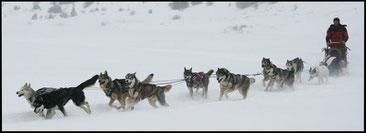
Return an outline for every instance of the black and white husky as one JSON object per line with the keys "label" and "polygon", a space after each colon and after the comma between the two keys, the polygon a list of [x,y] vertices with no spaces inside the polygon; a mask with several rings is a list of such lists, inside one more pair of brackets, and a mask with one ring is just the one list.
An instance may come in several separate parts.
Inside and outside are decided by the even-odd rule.
{"label": "black and white husky", "polygon": [[252,78],[248,78],[247,76],[238,74],[231,73],[225,68],[218,68],[217,72],[216,70],[216,75],[218,82],[220,85],[220,92],[219,101],[221,101],[223,95],[225,95],[226,98],[228,98],[228,93],[232,92],[235,90],[239,90],[239,92],[243,97],[243,99],[246,99],[249,89],[250,85],[254,83],[256,79]]}
{"label": "black and white husky", "polygon": [[[16,92],[16,93],[18,96],[19,97],[23,96],[27,101],[30,105],[32,109],[36,108],[33,106],[33,102],[34,102],[37,96],[51,92],[56,90],[56,88],[52,88],[46,87],[39,89],[36,91],[35,91],[32,89],[30,84],[26,83],[25,84],[22,88],[21,86],[21,90]],[[43,112],[41,112],[40,111],[39,116],[44,117],[45,117]]]}
{"label": "black and white husky", "polygon": [[210,70],[206,73],[202,72],[192,72],[192,68],[190,69],[188,69],[184,68],[184,77],[185,81],[190,93],[191,98],[193,98],[193,88],[196,88],[196,93],[198,92],[199,88],[203,88],[203,91],[202,96],[205,98],[207,98],[208,87],[209,83],[209,79],[211,75],[214,71],[215,70]]}
{"label": "black and white husky", "polygon": [[145,83],[139,81],[136,76],[136,72],[134,73],[128,73],[125,77],[126,80],[129,87],[129,91],[130,97],[133,97],[133,100],[128,103],[128,107],[122,111],[127,111],[133,109],[131,108],[137,104],[137,103],[146,98],[149,100],[150,105],[154,107],[155,108],[157,108],[156,103],[157,100],[162,106],[169,106],[166,102],[165,93],[169,91],[172,87],[171,85],[162,86],[158,86],[153,84]]}
{"label": "black and white husky", "polygon": [[43,111],[45,109],[47,109],[46,119],[48,119],[52,118],[55,114],[55,109],[57,108],[62,112],[64,116],[67,116],[67,114],[64,108],[64,107],[71,98],[75,105],[79,107],[85,111],[89,114],[91,113],[90,107],[88,102],[86,101],[85,100],[85,96],[83,90],[85,88],[94,85],[95,83],[98,79],[99,75],[95,75],[90,79],[82,83],[76,87],[61,88],[56,90],[36,97],[36,99],[33,103],[34,108],[35,107],[34,111],[35,113],[39,113]]}

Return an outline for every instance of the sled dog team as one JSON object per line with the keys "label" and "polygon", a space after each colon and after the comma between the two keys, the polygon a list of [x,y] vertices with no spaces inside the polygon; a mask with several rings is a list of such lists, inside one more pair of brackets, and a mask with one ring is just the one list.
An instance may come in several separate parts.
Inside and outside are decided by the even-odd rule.
{"label": "sled dog team", "polygon": [[[135,105],[146,98],[151,106],[157,109],[156,100],[163,106],[169,106],[166,101],[165,95],[172,87],[172,85],[160,86],[151,83],[154,74],[149,74],[142,82],[136,77],[136,73],[128,73],[125,77],[125,79],[113,79],[109,76],[107,71],[104,72],[94,76],[75,87],[61,88],[41,88],[36,91],[32,89],[30,84],[26,83],[17,93],[18,97],[24,96],[36,114],[47,119],[51,118],[55,115],[56,109],[61,111],[65,117],[67,114],[64,107],[70,99],[71,99],[76,106],[82,109],[89,114],[91,113],[90,105],[85,99],[83,89],[92,86],[98,79],[100,87],[108,98],[110,98],[108,106],[124,111],[133,110]],[[271,62],[269,58],[263,58],[262,61],[263,74],[264,78],[262,81],[265,91],[271,91],[275,82],[281,89],[285,85],[294,90],[294,84],[295,80],[302,83],[301,74],[304,69],[302,58],[296,58],[286,62],[286,69],[279,68]],[[250,78],[245,75],[231,73],[230,71],[225,68],[218,68],[216,72],[216,78],[220,86],[219,102],[224,95],[228,99],[228,93],[238,90],[245,100],[246,99],[250,86],[255,82],[255,78]],[[193,89],[196,88],[196,94],[201,87],[203,90],[202,97],[207,98],[207,95],[210,75],[211,76],[215,70],[210,70],[206,73],[202,72],[193,72],[192,68],[188,69],[184,68],[184,80],[188,88],[191,98],[194,98]],[[328,80],[329,71],[326,66],[319,66],[311,67],[309,71],[310,76],[309,80],[315,77],[319,79],[319,84]],[[116,100],[119,102],[120,106],[112,105]],[[43,112],[46,108],[46,117]],[[265,82],[269,80],[267,87]]]}

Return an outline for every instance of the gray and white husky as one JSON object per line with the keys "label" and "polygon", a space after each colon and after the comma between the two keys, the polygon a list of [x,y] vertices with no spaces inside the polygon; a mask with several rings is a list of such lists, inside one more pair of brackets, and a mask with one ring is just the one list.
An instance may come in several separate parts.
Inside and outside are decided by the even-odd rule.
{"label": "gray and white husky", "polygon": [[188,69],[184,68],[184,77],[185,81],[190,93],[191,98],[193,98],[193,88],[196,88],[196,93],[198,92],[199,88],[203,88],[203,91],[202,96],[205,98],[207,98],[208,87],[209,83],[209,78],[214,71],[215,70],[210,70],[206,73],[202,72],[192,72],[192,68]]}
{"label": "gray and white husky", "polygon": [[[262,64],[261,66],[263,69],[263,74],[264,78],[262,82],[264,87],[265,87],[265,91],[271,91],[272,87],[273,87],[274,83],[277,83],[278,87],[281,87],[281,82],[283,78],[284,80],[283,70],[279,68],[270,61],[270,58],[264,58],[264,56],[262,60]],[[269,82],[267,86],[266,86],[265,82],[268,81],[269,79]]]}
{"label": "gray and white husky", "polygon": [[288,69],[289,70],[291,68],[295,69],[294,70],[296,80],[295,78],[295,80],[301,83],[302,82],[301,78],[301,74],[304,68],[304,64],[302,63],[304,63],[301,58],[298,57],[294,59],[289,61],[290,60],[287,60],[286,65],[286,66]]}
{"label": "gray and white husky", "polygon": [[129,91],[130,97],[133,97],[133,100],[132,100],[128,103],[128,107],[122,111],[127,111],[132,109],[132,107],[136,105],[139,102],[145,99],[146,97],[149,101],[150,105],[154,107],[155,108],[157,108],[156,103],[157,100],[162,106],[170,106],[166,103],[165,94],[165,93],[169,91],[172,87],[171,85],[162,86],[158,86],[153,84],[145,83],[139,81],[136,76],[136,72],[134,73],[128,73],[125,77],[126,80],[129,87]]}
{"label": "gray and white husky", "polygon": [[294,90],[294,88],[293,86],[295,78],[294,73],[294,69],[291,67],[287,68],[289,69],[283,69],[279,68],[275,67],[277,68],[272,68],[266,69],[266,74],[267,72],[270,81],[265,90],[266,91],[271,91],[273,87],[274,83],[277,83],[279,88],[282,88],[284,84],[288,85],[290,88]]}
{"label": "gray and white husky", "polygon": [[[99,78],[99,84],[100,86],[103,90],[105,94],[110,100],[108,105],[117,109],[121,109],[119,108],[125,109],[126,103],[126,99],[127,101],[130,99],[128,91],[128,86],[125,79],[116,79],[112,80],[110,76],[108,74],[106,70],[103,75],[101,72]],[[151,74],[143,81],[141,82],[145,83],[150,83],[153,77],[153,74]],[[116,99],[120,104],[121,106],[118,107],[114,105],[113,104]]]}
{"label": "gray and white husky", "polygon": [[263,78],[262,83],[264,88],[266,86],[265,82],[269,80],[270,80],[270,78],[268,74],[268,71],[272,68],[277,68],[277,66],[273,64],[272,63],[270,60],[270,58],[264,58],[264,56],[261,62],[262,65],[261,66],[263,69],[262,74],[263,72],[264,80]]}
{"label": "gray and white husky", "polygon": [[[21,87],[20,91],[17,91],[16,93],[18,96],[19,97],[23,96],[27,101],[30,105],[33,110],[36,108],[33,106],[33,102],[34,102],[37,96],[51,92],[57,90],[54,88],[41,88],[36,91],[35,91],[31,88],[31,84],[25,83],[26,84],[22,86],[24,87]],[[44,113],[43,112],[43,111],[38,114],[38,115],[42,117],[45,117]]]}
{"label": "gray and white husky", "polygon": [[247,76],[238,74],[231,73],[225,68],[218,68],[217,72],[216,70],[216,75],[218,82],[220,85],[220,92],[219,101],[221,101],[223,95],[225,95],[227,99],[228,97],[228,93],[232,92],[235,90],[239,90],[239,92],[243,97],[243,99],[246,99],[249,89],[250,85],[254,83],[256,79],[252,78],[248,78]]}
{"label": "gray and white husky", "polygon": [[324,83],[324,78],[326,82],[328,81],[329,73],[329,71],[327,67],[323,65],[320,66],[310,67],[309,74],[310,74],[309,81],[315,77],[317,77],[319,82],[319,84]]}

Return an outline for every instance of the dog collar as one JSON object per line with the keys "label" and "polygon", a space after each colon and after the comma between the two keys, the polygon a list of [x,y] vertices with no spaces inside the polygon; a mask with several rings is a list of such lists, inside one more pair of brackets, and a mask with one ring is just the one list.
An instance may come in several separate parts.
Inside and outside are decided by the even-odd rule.
{"label": "dog collar", "polygon": [[109,88],[102,88],[102,90],[106,90],[106,91],[111,89]]}
{"label": "dog collar", "polygon": [[28,99],[32,104],[33,100],[33,97],[31,97],[29,98]]}

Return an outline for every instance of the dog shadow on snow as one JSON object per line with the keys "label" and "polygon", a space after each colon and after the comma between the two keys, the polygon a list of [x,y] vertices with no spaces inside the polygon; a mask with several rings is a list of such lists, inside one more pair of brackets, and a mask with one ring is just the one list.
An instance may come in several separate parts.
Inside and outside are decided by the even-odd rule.
{"label": "dog shadow on snow", "polygon": [[[282,87],[273,87],[273,89],[267,93],[283,93],[286,92],[284,93],[291,92],[296,92],[296,88],[293,89],[288,87],[289,86],[283,86],[285,87],[280,88]],[[267,91],[262,90],[265,92]]]}
{"label": "dog shadow on snow", "polygon": [[[175,100],[171,102],[175,104],[173,105],[185,104],[190,103],[205,104],[216,103],[228,101],[243,101],[243,100],[240,94],[229,94],[229,98],[227,99],[224,97],[221,102],[218,100],[219,96],[219,93],[213,92],[208,91],[208,95],[207,99],[202,97],[202,91],[201,89],[198,93],[194,93],[194,98],[191,98],[190,94],[185,92],[182,92],[174,96]],[[234,92],[237,93],[239,92]],[[213,89],[212,91],[214,91]]]}
{"label": "dog shadow on snow", "polygon": [[9,123],[22,122],[33,121],[42,119],[44,119],[40,117],[31,110],[27,111],[26,111],[18,113],[13,113],[8,115],[4,115],[3,118],[3,123]]}
{"label": "dog shadow on snow", "polygon": [[[39,116],[32,111],[34,110],[27,110],[27,111],[16,113],[12,113],[7,115],[3,115],[3,122],[6,123],[24,122],[40,120],[47,120],[44,118]],[[79,107],[73,107],[67,106],[69,107],[65,107],[66,112],[67,110],[68,115],[67,117],[63,116],[61,112],[62,111],[57,110],[55,115],[51,120],[57,119],[61,119],[70,117],[81,116],[89,116],[89,114],[87,114],[83,111],[79,109],[77,108]],[[108,104],[104,103],[101,103],[97,104],[92,104],[90,105],[91,111],[92,111],[90,115],[95,115],[113,112],[117,112],[119,111],[115,109],[108,106]],[[48,111],[45,111],[45,115],[46,113]]]}

